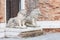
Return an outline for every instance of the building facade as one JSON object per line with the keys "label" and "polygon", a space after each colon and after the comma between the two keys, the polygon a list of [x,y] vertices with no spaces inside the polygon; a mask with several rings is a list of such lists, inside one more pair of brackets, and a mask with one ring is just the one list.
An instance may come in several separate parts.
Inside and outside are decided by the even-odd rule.
{"label": "building facade", "polygon": [[[9,20],[9,18],[15,17],[17,14],[20,8],[21,5],[21,9],[26,9],[28,11],[31,12],[31,10],[35,9],[35,8],[39,8],[42,14],[43,15],[38,17],[39,21],[56,21],[57,20],[57,21],[60,21],[60,0],[25,0],[24,4],[22,4],[23,1],[20,0],[0,0],[0,22],[5,22],[7,18],[7,20]],[[57,30],[53,28],[52,30],[54,31],[54,30]],[[59,28],[57,28],[58,31],[60,30]],[[51,30],[51,29],[47,29],[47,30]],[[24,7],[23,5],[25,5]],[[46,30],[46,29],[43,29]],[[22,6],[23,6],[23,7]],[[48,24],[47,24],[48,25]],[[54,29],[54,30],[53,30]]]}
{"label": "building facade", "polygon": [[6,15],[5,16],[6,11],[5,13],[6,7],[6,0],[0,0],[0,22],[5,22],[6,20],[5,21]]}
{"label": "building facade", "polygon": [[[13,17],[15,17],[17,14],[19,10],[19,8],[23,8],[19,6],[23,5],[21,6],[25,5],[24,9],[25,7],[25,9],[30,11],[36,8],[39,8],[42,14],[42,16],[37,17],[41,20],[39,21],[47,21],[45,20],[52,21],[56,21],[56,20],[60,21],[60,5],[59,7],[60,1],[58,0],[41,0],[43,1],[39,0],[25,0],[25,4],[21,4],[22,5],[18,4],[21,2],[22,3],[21,0],[6,0],[0,0],[0,22],[5,22],[5,9],[8,11],[6,11],[7,15],[7,21],[8,19],[8,18]],[[5,2],[5,1],[6,1],[6,5]],[[5,6],[6,6],[7,7],[5,7]],[[7,8],[8,9],[6,9],[6,8]],[[13,16],[13,14],[14,14],[14,15]]]}
{"label": "building facade", "polygon": [[25,0],[26,9],[29,10],[27,9],[31,10],[35,8],[39,8],[42,14],[42,16],[37,17],[41,20],[39,21],[47,21],[45,20],[52,21],[56,21],[56,20],[60,21],[60,0]]}

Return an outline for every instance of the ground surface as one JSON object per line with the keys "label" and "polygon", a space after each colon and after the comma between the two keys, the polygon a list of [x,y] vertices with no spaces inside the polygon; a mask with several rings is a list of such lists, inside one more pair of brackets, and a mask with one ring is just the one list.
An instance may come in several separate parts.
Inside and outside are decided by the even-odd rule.
{"label": "ground surface", "polygon": [[6,38],[0,39],[1,40],[60,40],[60,33],[49,33],[49,34],[36,37],[26,38]]}

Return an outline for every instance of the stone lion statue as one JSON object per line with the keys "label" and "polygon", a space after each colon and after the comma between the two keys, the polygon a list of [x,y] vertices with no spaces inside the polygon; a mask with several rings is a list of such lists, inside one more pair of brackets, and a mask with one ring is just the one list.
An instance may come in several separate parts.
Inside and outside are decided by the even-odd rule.
{"label": "stone lion statue", "polygon": [[41,14],[39,9],[36,9],[32,10],[30,14],[27,16],[27,11],[25,10],[20,10],[16,17],[12,18],[10,18],[10,20],[8,22],[8,27],[10,27],[15,28],[13,27],[17,28],[21,28],[32,27],[36,27],[37,25],[36,26],[36,21],[39,15]]}
{"label": "stone lion statue", "polygon": [[[25,17],[27,11],[24,9],[23,9],[19,11],[16,17],[12,18],[9,19],[7,27],[17,28],[26,28],[25,24],[24,26],[24,21],[22,21],[26,18]],[[22,27],[22,26],[23,26],[24,27]]]}
{"label": "stone lion statue", "polygon": [[36,22],[38,18],[39,15],[40,17],[41,13],[39,8],[35,8],[37,9],[33,9],[30,14],[30,15],[27,16],[25,24],[27,25],[25,26],[36,27],[37,26]]}

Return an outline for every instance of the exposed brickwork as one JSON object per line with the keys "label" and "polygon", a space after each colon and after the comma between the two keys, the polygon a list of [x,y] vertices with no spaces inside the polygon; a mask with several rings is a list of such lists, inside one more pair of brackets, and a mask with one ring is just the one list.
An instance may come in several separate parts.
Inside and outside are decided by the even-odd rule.
{"label": "exposed brickwork", "polygon": [[28,13],[29,13],[34,9],[35,9],[38,3],[38,0],[25,0],[25,5]]}
{"label": "exposed brickwork", "polygon": [[0,0],[0,22],[5,22],[5,0]]}
{"label": "exposed brickwork", "polygon": [[51,33],[56,32],[60,32],[60,28],[43,28],[43,31],[48,32],[53,32]]}
{"label": "exposed brickwork", "polygon": [[[38,17],[40,21],[41,20],[50,20],[55,21],[56,20],[60,20],[60,0],[38,0],[38,3],[39,1],[37,8],[38,6],[42,14],[43,15]],[[27,0],[25,1],[26,3],[26,8],[28,11],[29,7],[31,9],[29,6],[29,2],[31,1]],[[35,0],[33,0],[33,1],[34,1]]]}

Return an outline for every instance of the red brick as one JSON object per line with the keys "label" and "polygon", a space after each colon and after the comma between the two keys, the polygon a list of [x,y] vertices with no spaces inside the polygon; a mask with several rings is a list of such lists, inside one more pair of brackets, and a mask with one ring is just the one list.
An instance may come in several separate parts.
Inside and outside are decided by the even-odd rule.
{"label": "red brick", "polygon": [[[39,8],[42,14],[42,19],[39,15],[39,18],[37,19],[42,20],[50,20],[55,21],[56,20],[60,20],[60,0],[38,0],[38,4],[36,5],[39,5],[35,7],[38,8]],[[26,9],[28,10],[29,8],[29,0],[27,0],[25,1],[26,5]],[[48,17],[47,18],[47,16],[48,16]]]}
{"label": "red brick", "polygon": [[5,0],[0,0],[0,22],[5,22]]}

